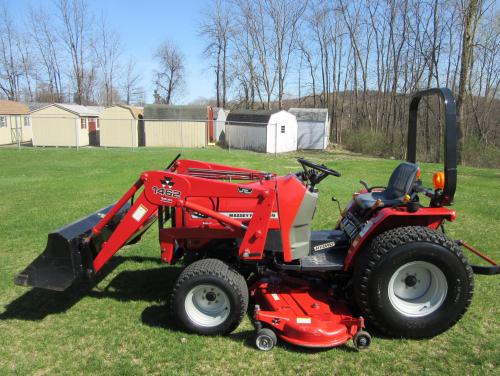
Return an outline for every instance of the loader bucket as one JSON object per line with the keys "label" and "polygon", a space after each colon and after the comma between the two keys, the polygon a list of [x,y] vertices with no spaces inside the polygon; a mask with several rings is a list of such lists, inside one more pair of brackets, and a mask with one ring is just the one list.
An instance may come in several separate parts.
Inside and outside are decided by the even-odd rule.
{"label": "loader bucket", "polygon": [[[63,291],[76,281],[90,278],[93,273],[92,263],[95,256],[99,251],[102,243],[107,240],[127,211],[130,205],[127,203],[97,237],[93,238],[91,242],[84,242],[84,239],[90,235],[92,229],[114,205],[111,205],[100,210],[59,229],[49,234],[47,245],[43,253],[39,256],[23,271],[14,279],[15,284],[22,286],[30,286],[59,291]],[[129,243],[135,240],[131,239]]]}

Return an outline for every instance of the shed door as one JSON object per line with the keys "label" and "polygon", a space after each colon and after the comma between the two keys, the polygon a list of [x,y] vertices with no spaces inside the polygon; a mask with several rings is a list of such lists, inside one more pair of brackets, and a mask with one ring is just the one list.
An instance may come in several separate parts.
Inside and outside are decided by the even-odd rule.
{"label": "shed door", "polygon": [[11,125],[10,123],[11,129],[11,139],[12,143],[17,143],[22,141],[22,122],[21,124],[22,119],[21,116],[11,116],[10,119]]}
{"label": "shed door", "polygon": [[89,138],[89,144],[92,146],[99,146],[100,144],[100,133],[98,125],[98,120],[95,118],[88,118]]}
{"label": "shed door", "polygon": [[298,138],[297,149],[324,149],[324,122],[306,121],[299,121],[298,124]]}

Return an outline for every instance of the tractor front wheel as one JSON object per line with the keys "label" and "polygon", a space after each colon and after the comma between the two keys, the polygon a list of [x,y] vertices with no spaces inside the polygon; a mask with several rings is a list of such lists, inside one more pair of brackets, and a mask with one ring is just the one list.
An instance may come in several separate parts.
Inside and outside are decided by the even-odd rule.
{"label": "tractor front wheel", "polygon": [[354,273],[354,291],[356,302],[361,311],[371,324],[387,335],[410,338],[428,338],[443,332],[455,324],[465,313],[471,301],[473,292],[473,272],[458,246],[443,234],[424,227],[411,226],[392,229],[378,235],[356,261]]}
{"label": "tractor front wheel", "polygon": [[193,263],[186,267],[179,277],[173,290],[170,305],[172,314],[183,327],[191,332],[206,335],[215,335],[231,333],[240,323],[247,310],[248,304],[248,289],[244,277],[222,261],[215,259],[203,259]]}

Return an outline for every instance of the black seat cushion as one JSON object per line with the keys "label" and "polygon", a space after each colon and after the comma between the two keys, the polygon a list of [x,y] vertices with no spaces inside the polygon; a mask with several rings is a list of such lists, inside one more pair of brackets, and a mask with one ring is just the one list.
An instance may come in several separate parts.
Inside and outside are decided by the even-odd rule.
{"label": "black seat cushion", "polygon": [[415,181],[418,170],[418,166],[415,164],[407,162],[403,162],[394,170],[389,180],[388,186],[385,190],[377,192],[370,192],[359,194],[356,198],[356,203],[364,209],[372,207],[379,198],[382,201],[380,207],[397,205],[402,202],[407,194],[409,194]]}

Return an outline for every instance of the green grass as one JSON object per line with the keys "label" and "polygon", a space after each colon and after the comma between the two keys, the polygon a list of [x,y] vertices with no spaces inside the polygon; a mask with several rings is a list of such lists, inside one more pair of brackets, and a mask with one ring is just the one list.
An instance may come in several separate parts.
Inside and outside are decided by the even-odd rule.
{"label": "green grass", "polygon": [[[306,350],[282,344],[269,353],[258,352],[251,344],[252,327],[248,319],[229,337],[205,337],[183,333],[167,316],[166,299],[179,268],[160,265],[156,230],[152,229],[139,244],[121,250],[91,289],[75,288],[65,293],[45,292],[14,286],[13,277],[44,249],[47,233],[114,201],[123,194],[143,170],[163,168],[178,151],[170,149],[113,150],[85,149],[80,151],[64,149],[0,149],[0,331],[0,375],[11,374],[170,374],[174,375],[193,374],[275,374],[307,375],[404,374],[499,374],[500,347],[498,339],[500,310],[500,286],[498,277],[476,276],[475,298],[466,316],[448,332],[429,340],[403,340],[376,337],[368,351],[359,353],[352,351],[351,344],[334,349],[319,351]],[[466,240],[500,260],[500,170],[460,168],[456,198],[457,221],[448,226],[450,236]],[[358,181],[361,177],[373,185],[384,184],[398,161],[368,158],[345,153],[309,152],[301,154],[343,172],[341,178],[329,178],[320,185],[321,193],[320,204],[314,220],[314,228],[331,228],[339,217],[336,205],[329,200],[333,193],[345,205],[354,191],[360,187]],[[275,157],[256,153],[210,150],[183,150],[183,157],[224,163],[282,173],[299,170],[293,154]],[[427,184],[438,166],[424,163],[422,170]]]}

